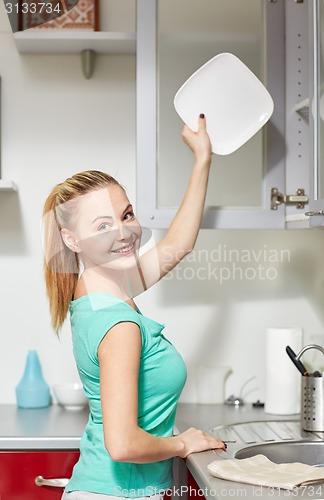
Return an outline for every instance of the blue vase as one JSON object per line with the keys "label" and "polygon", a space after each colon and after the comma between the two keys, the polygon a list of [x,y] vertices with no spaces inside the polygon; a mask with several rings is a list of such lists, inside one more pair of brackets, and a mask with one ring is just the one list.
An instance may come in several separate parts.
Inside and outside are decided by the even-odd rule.
{"label": "blue vase", "polygon": [[51,401],[50,393],[50,389],[43,377],[41,368],[37,352],[31,349],[28,353],[24,373],[22,378],[16,388],[16,392],[17,406],[21,408],[41,408],[49,406]]}

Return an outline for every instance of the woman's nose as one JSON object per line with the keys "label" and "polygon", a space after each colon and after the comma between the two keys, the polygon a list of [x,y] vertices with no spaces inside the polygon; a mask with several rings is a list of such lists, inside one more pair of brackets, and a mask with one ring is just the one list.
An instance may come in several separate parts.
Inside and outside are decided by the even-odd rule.
{"label": "woman's nose", "polygon": [[120,241],[127,240],[130,234],[130,232],[128,228],[123,224],[121,224],[123,223],[119,224],[119,239]]}

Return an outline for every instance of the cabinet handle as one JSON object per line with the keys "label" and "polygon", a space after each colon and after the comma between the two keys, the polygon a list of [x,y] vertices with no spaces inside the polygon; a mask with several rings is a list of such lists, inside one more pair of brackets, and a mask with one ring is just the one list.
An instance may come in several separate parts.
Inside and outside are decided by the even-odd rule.
{"label": "cabinet handle", "polygon": [[324,215],[324,210],[320,210],[318,211],[313,211],[305,212],[305,216],[320,216]]}
{"label": "cabinet handle", "polygon": [[36,485],[42,487],[40,486],[59,487],[64,488],[67,484],[69,480],[70,479],[64,478],[46,479],[41,476],[37,476],[35,479],[35,483]]}

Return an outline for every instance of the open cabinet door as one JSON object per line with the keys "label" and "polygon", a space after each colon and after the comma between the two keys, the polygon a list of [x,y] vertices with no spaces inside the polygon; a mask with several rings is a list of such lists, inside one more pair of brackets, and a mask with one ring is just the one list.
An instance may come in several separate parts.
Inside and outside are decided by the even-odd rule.
{"label": "open cabinet door", "polygon": [[311,144],[310,153],[310,177],[311,193],[310,208],[307,213],[310,218],[310,225],[314,227],[324,226],[324,5],[322,1],[318,0],[310,0],[309,5],[310,31],[312,43],[311,72],[310,99],[309,100],[309,117]]}
{"label": "open cabinet door", "polygon": [[[205,213],[202,223],[202,228],[285,228],[285,205],[278,205],[275,210],[271,209],[271,189],[276,188],[282,194],[285,190],[285,2],[271,2],[267,0],[239,1],[234,2],[207,0],[179,0],[176,6],[172,0],[137,0],[137,101],[136,105],[137,121],[137,192],[136,211],[142,225],[151,228],[168,228],[175,215],[190,175],[192,160],[191,154],[181,142],[182,123],[173,107],[173,99],[176,92],[192,72],[219,52],[234,52],[263,81],[274,101],[274,112],[268,124],[236,152],[226,157],[214,156],[210,174]],[[250,23],[250,17],[254,18],[252,34]],[[221,26],[225,19],[229,26]]]}

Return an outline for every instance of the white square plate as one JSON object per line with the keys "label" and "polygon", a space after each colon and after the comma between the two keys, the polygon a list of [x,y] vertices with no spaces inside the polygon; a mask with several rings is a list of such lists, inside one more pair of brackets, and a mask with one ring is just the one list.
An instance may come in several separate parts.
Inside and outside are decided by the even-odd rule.
{"label": "white square plate", "polygon": [[198,131],[198,118],[200,113],[205,113],[207,130],[210,137],[213,152],[220,155],[227,155],[234,152],[252,137],[269,119],[273,112],[274,104],[269,92],[254,74],[241,60],[231,53],[221,53],[212,58],[194,73],[181,87],[176,94],[174,100],[175,109],[183,121],[194,131]]}

